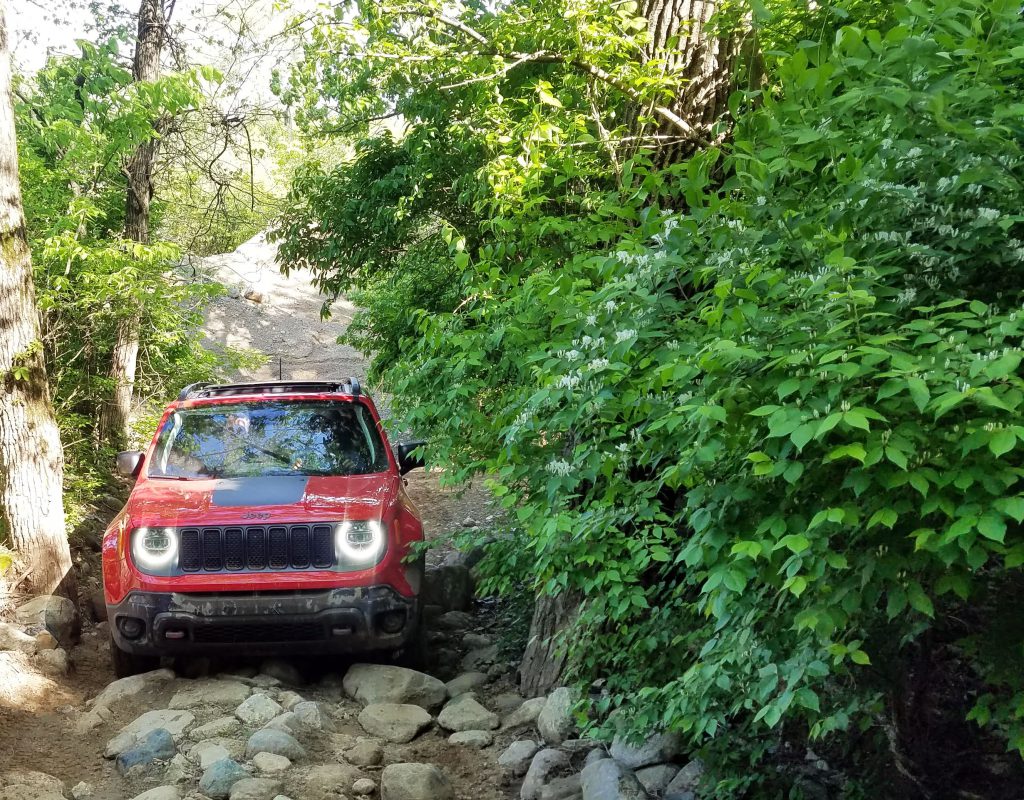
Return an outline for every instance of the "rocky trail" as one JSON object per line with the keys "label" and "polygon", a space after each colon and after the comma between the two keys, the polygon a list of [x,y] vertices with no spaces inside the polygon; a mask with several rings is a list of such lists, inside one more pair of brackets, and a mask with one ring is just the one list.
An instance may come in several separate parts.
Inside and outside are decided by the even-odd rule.
{"label": "rocky trail", "polygon": [[[378,663],[349,663],[337,658],[211,660],[182,658],[146,674],[115,681],[108,655],[108,635],[99,588],[99,554],[84,545],[75,551],[81,597],[78,608],[65,598],[39,598],[19,605],[9,622],[0,622],[0,800],[355,800],[362,797],[386,800],[643,800],[650,797],[692,800],[701,769],[697,760],[683,766],[675,739],[656,735],[637,748],[618,741],[608,749],[576,736],[572,692],[558,688],[547,697],[523,698],[517,691],[518,652],[508,650],[507,623],[495,603],[474,598],[471,570],[444,537],[460,527],[490,524],[495,513],[479,486],[459,494],[439,487],[438,475],[419,470],[408,475],[408,488],[423,517],[427,536],[440,545],[430,551],[424,593],[430,648],[424,672]],[[320,319],[321,299],[303,274],[282,277],[273,266],[273,253],[258,237],[233,253],[208,259],[201,267],[229,288],[210,311],[206,330],[212,346],[254,349],[267,357],[264,365],[239,373],[238,378],[297,378],[365,377],[365,362],[358,353],[334,342],[348,320],[345,311],[326,321]],[[118,501],[107,499],[107,517],[117,511]]]}

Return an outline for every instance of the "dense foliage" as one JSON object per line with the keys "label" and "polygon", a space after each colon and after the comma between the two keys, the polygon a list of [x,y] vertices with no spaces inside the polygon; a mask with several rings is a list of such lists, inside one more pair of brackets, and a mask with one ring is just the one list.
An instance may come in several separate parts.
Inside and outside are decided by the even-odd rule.
{"label": "dense foliage", "polygon": [[[400,142],[362,145],[345,171],[306,173],[296,184],[296,206],[281,228],[288,260],[314,265],[326,286],[362,292],[365,340],[387,355],[376,368],[410,424],[431,436],[430,457],[456,478],[485,473],[519,525],[489,561],[491,587],[513,588],[526,579],[548,593],[577,588],[586,599],[573,648],[574,679],[604,687],[589,708],[591,721],[679,730],[712,760],[719,796],[779,777],[748,764],[807,738],[874,752],[920,783],[949,774],[968,787],[972,768],[940,763],[948,751],[936,740],[917,746],[927,721],[913,715],[937,693],[941,663],[953,663],[958,681],[940,701],[1024,753],[1024,688],[1019,667],[1024,635],[1015,617],[1024,556],[1022,476],[1021,265],[1024,261],[1023,28],[1017,4],[1001,0],[917,0],[908,3],[754,4],[765,83],[734,95],[732,138],[665,169],[653,168],[648,143],[622,151],[622,91],[586,80],[563,59],[533,59],[480,81],[480,58],[451,43],[450,22],[421,31],[394,9],[361,7],[354,40],[376,56],[358,76],[324,51],[359,49],[326,23],[291,90],[312,128],[337,111],[373,115],[391,101],[409,130]],[[574,52],[644,91],[652,84],[633,63],[632,5],[513,3],[496,10],[468,9],[458,21],[512,52]],[[453,158],[430,145],[451,138],[466,149],[473,179],[440,178],[433,165]],[[383,236],[377,256],[353,247],[361,229]],[[436,283],[412,268],[426,257],[437,259]],[[858,778],[869,781],[875,766],[861,759]],[[453,198],[440,199],[436,181],[449,184]],[[320,103],[311,86],[339,102]]]}

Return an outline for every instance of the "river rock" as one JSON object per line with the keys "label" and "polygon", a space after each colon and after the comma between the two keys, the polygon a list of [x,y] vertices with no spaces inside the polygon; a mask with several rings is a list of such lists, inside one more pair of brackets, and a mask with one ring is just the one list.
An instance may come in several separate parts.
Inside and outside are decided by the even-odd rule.
{"label": "river rock", "polygon": [[252,759],[253,766],[261,773],[266,774],[276,774],[286,771],[291,765],[291,761],[286,757],[267,752],[258,752]]}
{"label": "river rock", "polygon": [[303,701],[293,705],[292,712],[301,723],[310,729],[330,732],[336,730],[333,721],[323,705],[313,701]]}
{"label": "river rock", "polygon": [[37,647],[36,638],[22,631],[18,626],[5,622],[0,622],[0,650],[11,650],[31,655],[36,651]]}
{"label": "river rock", "polygon": [[180,800],[182,795],[179,787],[175,786],[158,786],[135,796],[132,800]]}
{"label": "river rock", "polygon": [[660,796],[679,771],[678,766],[667,764],[659,764],[636,770],[635,775],[647,793]]}
{"label": "river rock", "polygon": [[353,794],[360,796],[367,796],[371,795],[375,792],[377,787],[375,782],[371,779],[367,778],[360,778],[353,783],[352,790]]}
{"label": "river rock", "polygon": [[287,660],[279,659],[267,659],[262,662],[259,673],[276,679],[282,683],[293,686],[302,686],[305,682],[301,673],[295,665]]}
{"label": "river rock", "polygon": [[463,673],[446,683],[446,687],[449,697],[454,698],[460,695],[474,690],[485,685],[488,681],[488,676],[482,672],[471,672]]}
{"label": "river rock", "polygon": [[382,800],[454,800],[454,791],[446,775],[437,767],[431,764],[413,763],[399,763],[389,765],[382,770],[380,787]]}
{"label": "river rock", "polygon": [[365,707],[358,716],[359,723],[367,733],[395,743],[407,743],[432,724],[432,716],[419,705],[388,703],[375,703]]}
{"label": "river rock", "polygon": [[575,695],[573,691],[566,687],[555,688],[547,698],[536,720],[538,729],[541,735],[548,744],[556,745],[569,738],[576,731],[576,726],[572,711],[575,703]]}
{"label": "river rock", "polygon": [[531,740],[518,740],[511,743],[498,758],[498,764],[514,776],[523,776],[527,771],[533,758],[540,749],[540,745],[536,742]]}
{"label": "river rock", "polygon": [[0,774],[0,796],[5,800],[64,800],[64,783],[57,778],[41,772],[25,770],[14,770]]}
{"label": "river rock", "polygon": [[157,684],[165,681],[174,679],[175,673],[169,669],[159,669],[152,671],[130,676],[112,682],[105,687],[90,704],[94,710],[100,707],[110,707],[127,698],[132,697]]}
{"label": "river rock", "polygon": [[447,688],[440,680],[424,673],[398,666],[366,664],[354,664],[347,672],[343,681],[344,690],[348,696],[365,705],[376,703],[393,703],[417,705],[431,711],[441,706],[447,697]]}
{"label": "river rock", "polygon": [[284,731],[270,728],[264,728],[252,734],[246,744],[246,758],[251,759],[259,752],[267,752],[286,757],[293,761],[299,760],[305,757],[306,753],[304,749],[294,737]]}
{"label": "river rock", "polygon": [[223,759],[214,763],[204,771],[199,783],[199,791],[213,800],[224,800],[228,798],[232,787],[238,782],[249,777],[249,773],[240,765],[232,759]]}
{"label": "river rock", "polygon": [[473,693],[465,693],[454,698],[447,703],[438,716],[438,724],[450,731],[485,730],[492,730],[499,727],[500,721],[498,716],[481,705]]}
{"label": "river rock", "polygon": [[234,715],[244,724],[251,727],[261,727],[285,711],[280,705],[268,696],[257,693],[246,698],[235,710]]}
{"label": "river rock", "polygon": [[297,704],[304,702],[304,698],[296,692],[288,690],[284,690],[279,693],[277,700],[285,710],[293,710]]}
{"label": "river rock", "polygon": [[704,763],[699,759],[693,759],[677,772],[664,791],[664,800],[693,800],[698,791],[704,771]]}
{"label": "river rock", "polygon": [[37,653],[35,657],[38,666],[44,673],[55,676],[62,676],[67,674],[69,669],[69,665],[67,653],[63,648],[48,650],[43,650]]}
{"label": "river rock", "polygon": [[489,671],[493,667],[500,664],[500,655],[498,645],[494,644],[485,647],[471,650],[463,657],[460,667],[464,671]]}
{"label": "river rock", "polygon": [[468,611],[472,606],[474,586],[470,571],[464,564],[442,566],[425,570],[420,597],[422,603],[439,606],[445,611]]}
{"label": "river rock", "polygon": [[353,767],[346,764],[325,764],[290,773],[289,782],[289,796],[302,800],[341,800],[347,796],[346,792],[360,776],[359,771]]}
{"label": "river rock", "polygon": [[196,743],[188,752],[189,758],[204,770],[221,760],[230,758],[231,754],[226,747],[215,739],[210,739]]}
{"label": "river rock", "polygon": [[180,690],[170,699],[169,708],[174,709],[205,708],[235,708],[250,695],[251,688],[237,681],[221,680],[196,680],[189,686]]}
{"label": "river rock", "polygon": [[67,647],[77,641],[80,630],[80,620],[77,608],[73,602],[67,598],[56,595],[41,595],[16,608],[15,619],[19,624],[27,626],[37,625],[43,627],[51,633],[61,645]]}
{"label": "river rock", "polygon": [[579,774],[555,778],[540,789],[539,800],[578,800],[582,797],[581,778]]}
{"label": "river rock", "polygon": [[464,630],[470,627],[474,624],[474,617],[469,613],[462,611],[450,611],[443,613],[434,620],[433,627],[444,630],[451,630],[453,631]]}
{"label": "river rock", "polygon": [[657,733],[638,744],[631,744],[623,737],[619,736],[615,737],[609,750],[611,757],[627,768],[634,770],[646,766],[668,762],[680,753],[680,741],[678,735],[671,733]]}
{"label": "river rock", "polygon": [[526,700],[516,709],[506,716],[502,723],[502,728],[512,728],[534,724],[537,720],[546,703],[546,697],[539,697]]}
{"label": "river rock", "polygon": [[249,777],[240,780],[232,785],[229,796],[230,800],[271,800],[277,796],[282,787],[281,781],[269,778],[253,778]]}
{"label": "river rock", "polygon": [[372,739],[360,738],[357,742],[343,751],[343,756],[345,760],[354,765],[359,766],[375,766],[380,764],[383,758],[383,750],[379,743]]}
{"label": "river rock", "polygon": [[104,752],[104,757],[113,758],[130,748],[153,731],[160,729],[168,731],[175,740],[180,740],[184,734],[194,722],[194,717],[189,711],[169,710],[154,710],[146,712],[121,729],[119,733],[108,743]]}
{"label": "river rock", "polygon": [[470,747],[478,749],[484,748],[493,744],[494,736],[490,731],[484,730],[466,730],[453,733],[447,740],[450,745]]}
{"label": "river rock", "polygon": [[241,729],[241,722],[237,718],[233,717],[221,717],[203,725],[193,728],[189,733],[189,738],[198,741],[216,737],[230,736],[237,732]]}
{"label": "river rock", "polygon": [[581,776],[582,800],[646,800],[650,797],[634,774],[613,759],[608,758],[596,761],[584,767]]}
{"label": "river rock", "polygon": [[176,753],[174,740],[170,732],[164,729],[158,729],[150,732],[139,740],[131,747],[123,751],[117,756],[115,764],[118,771],[121,775],[133,774],[149,772],[159,764],[170,760]]}
{"label": "river rock", "polygon": [[540,800],[541,790],[563,771],[568,770],[569,766],[569,758],[564,752],[549,748],[538,751],[533,758],[527,771],[521,787],[520,794],[521,800]]}

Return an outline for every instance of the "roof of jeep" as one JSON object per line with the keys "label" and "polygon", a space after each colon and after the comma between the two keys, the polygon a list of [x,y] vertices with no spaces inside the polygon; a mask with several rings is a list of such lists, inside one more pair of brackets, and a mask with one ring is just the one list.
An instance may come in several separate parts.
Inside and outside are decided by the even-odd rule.
{"label": "roof of jeep", "polygon": [[183,401],[242,396],[267,397],[281,395],[337,394],[357,397],[363,394],[359,381],[352,377],[344,381],[269,381],[246,383],[222,384],[198,383],[187,386],[180,392],[177,401]]}

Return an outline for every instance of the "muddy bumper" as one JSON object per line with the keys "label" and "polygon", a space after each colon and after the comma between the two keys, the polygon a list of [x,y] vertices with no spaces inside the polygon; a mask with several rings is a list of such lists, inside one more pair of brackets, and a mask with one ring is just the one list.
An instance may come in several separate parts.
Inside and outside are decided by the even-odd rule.
{"label": "muddy bumper", "polygon": [[162,655],[241,652],[262,655],[281,653],[339,653],[402,649],[415,633],[419,618],[418,600],[404,597],[387,585],[366,588],[305,591],[230,593],[174,593],[132,592],[120,603],[108,605],[108,619],[115,642],[124,651],[140,655]]}

